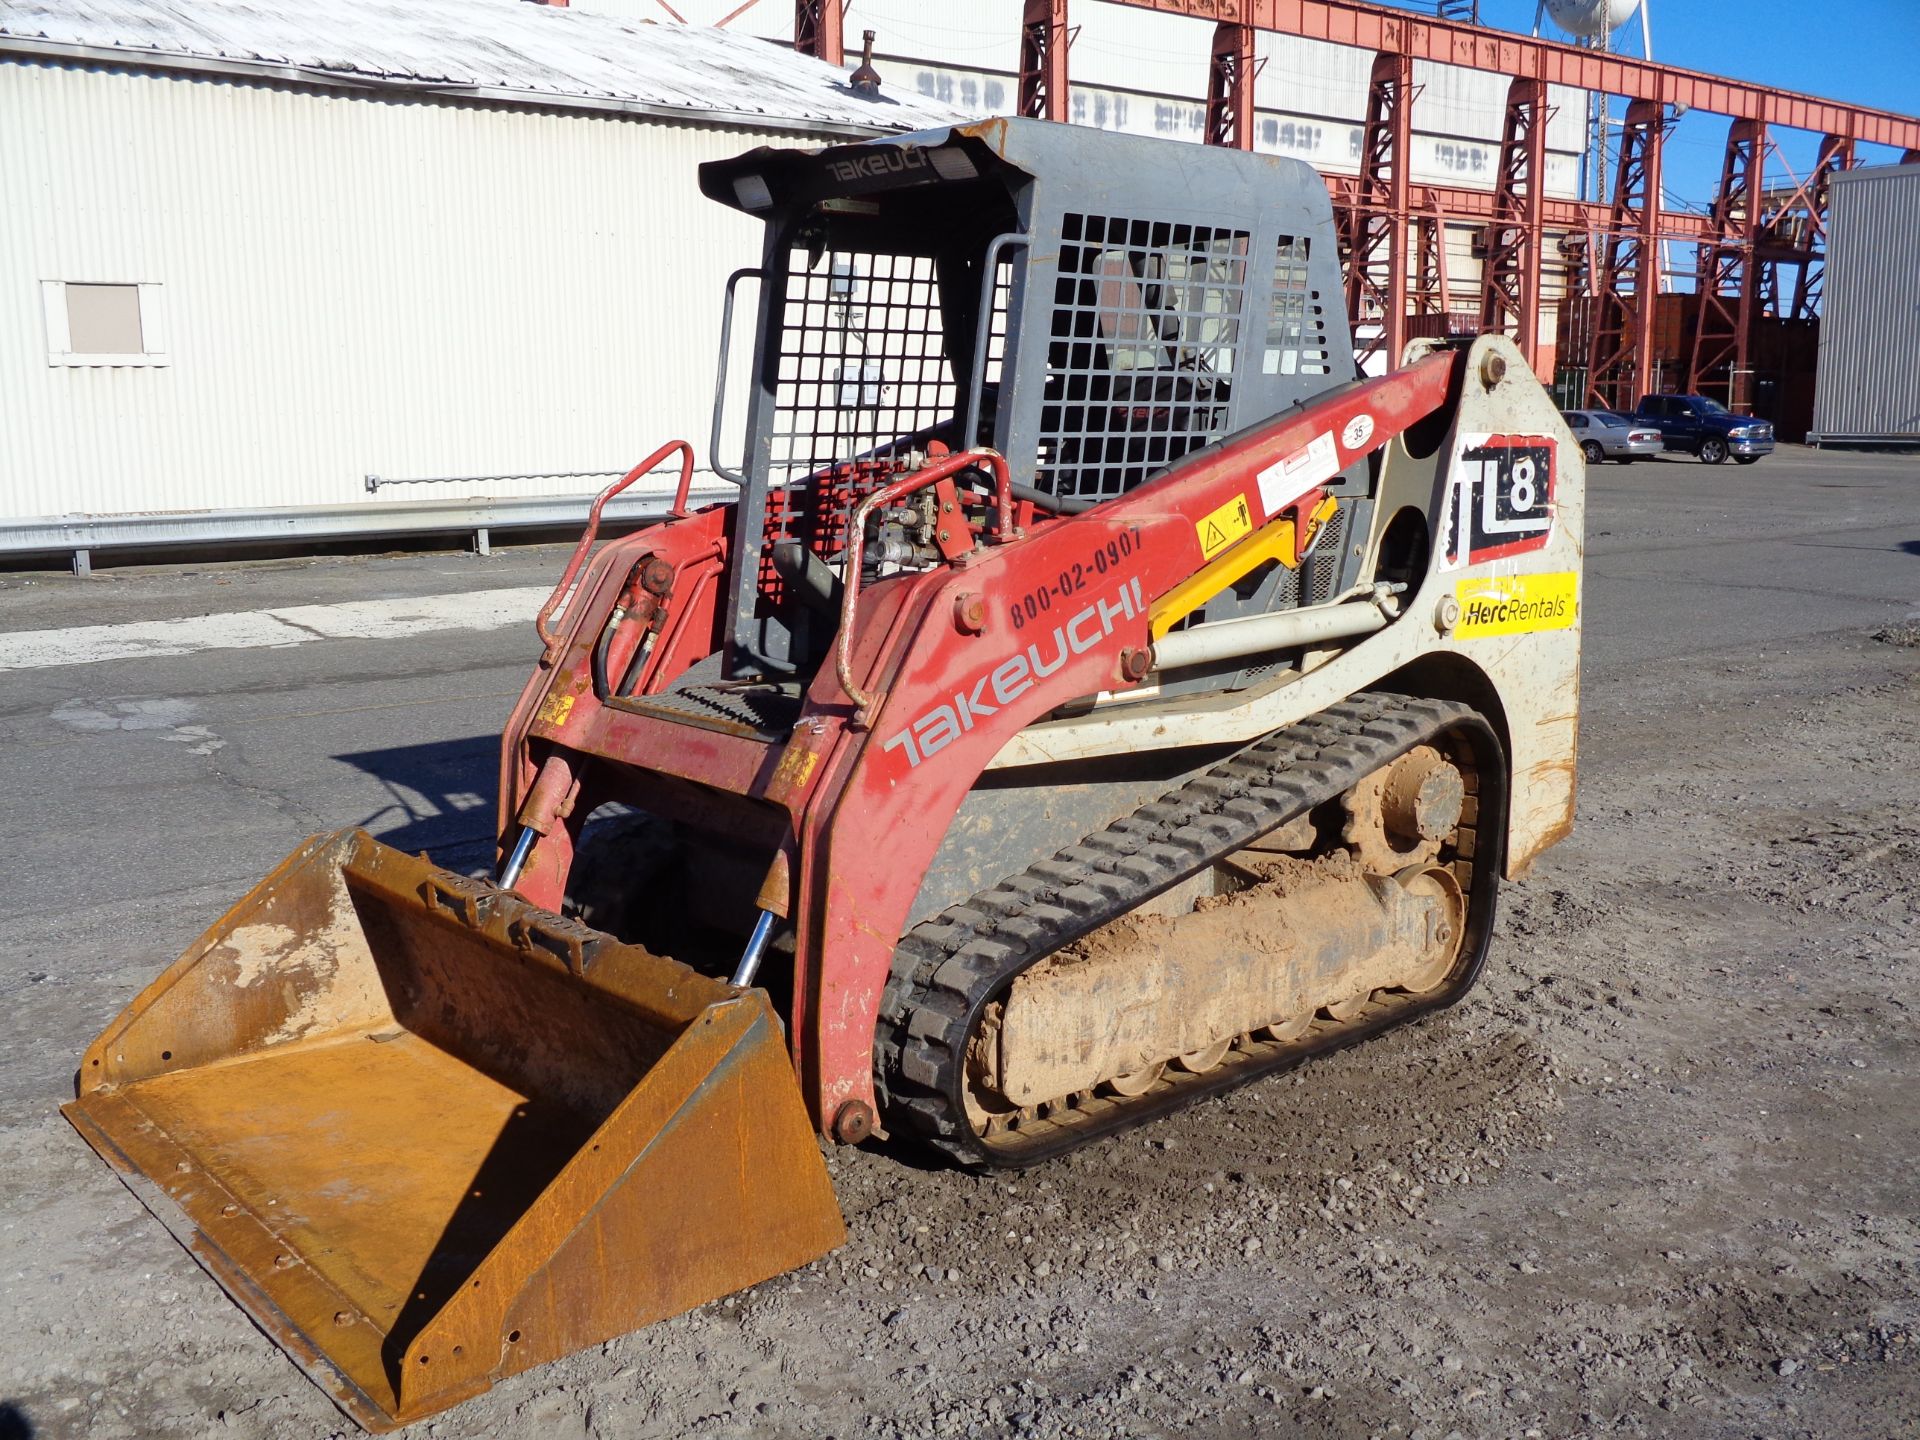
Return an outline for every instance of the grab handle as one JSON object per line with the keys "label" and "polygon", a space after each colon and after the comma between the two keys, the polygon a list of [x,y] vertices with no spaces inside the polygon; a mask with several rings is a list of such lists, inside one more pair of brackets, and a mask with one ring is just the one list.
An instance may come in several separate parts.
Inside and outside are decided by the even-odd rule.
{"label": "grab handle", "polygon": [[764,280],[766,271],[756,268],[744,268],[734,272],[726,281],[712,415],[712,426],[710,440],[710,461],[713,472],[738,486],[745,486],[743,473],[725,466],[721,458],[721,445],[731,332],[736,287],[739,281],[748,278]]}
{"label": "grab handle", "polygon": [[671,512],[675,517],[685,517],[695,457],[691,445],[683,440],[673,440],[662,446],[599,494],[590,508],[585,529],[560,580],[536,616],[536,631],[544,647],[543,663],[556,661],[565,639],[548,628],[549,619],[568,595],[595,539],[605,505],[639,478],[653,470],[677,450],[681,456],[681,472]]}

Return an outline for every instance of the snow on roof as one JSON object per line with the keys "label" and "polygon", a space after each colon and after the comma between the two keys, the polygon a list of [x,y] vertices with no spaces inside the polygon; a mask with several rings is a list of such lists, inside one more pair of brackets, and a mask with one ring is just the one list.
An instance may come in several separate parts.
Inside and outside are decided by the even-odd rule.
{"label": "snow on roof", "polygon": [[837,132],[905,131],[961,122],[962,112],[905,91],[868,99],[846,85],[846,72],[770,43],[717,28],[639,21],[511,0],[83,0],[0,0],[0,53],[64,56],[339,84],[458,94],[536,106],[603,108]]}

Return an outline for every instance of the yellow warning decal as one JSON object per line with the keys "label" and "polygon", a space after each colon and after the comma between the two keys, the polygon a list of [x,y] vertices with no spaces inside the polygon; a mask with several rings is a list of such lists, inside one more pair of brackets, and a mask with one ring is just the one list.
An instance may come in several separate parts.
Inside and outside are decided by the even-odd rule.
{"label": "yellow warning decal", "polygon": [[768,787],[769,797],[782,798],[802,788],[811,777],[819,761],[818,753],[796,746],[789,746],[776,767]]}
{"label": "yellow warning decal", "polygon": [[544,699],[536,715],[536,723],[549,727],[558,728],[565,724],[577,700],[576,694],[553,690]]}
{"label": "yellow warning decal", "polygon": [[[1289,515],[1263,527],[1249,544],[1238,546],[1203,567],[1156,602],[1150,613],[1150,634],[1156,641],[1171,631],[1173,626],[1260,566],[1274,560],[1289,569],[1297,569],[1303,560],[1293,517]],[[1338,499],[1324,496],[1306,520],[1307,547],[1338,508]]]}
{"label": "yellow warning decal", "polygon": [[1249,505],[1243,494],[1236,497],[1199,520],[1196,527],[1204,558],[1210,559],[1252,531],[1253,523]]}
{"label": "yellow warning decal", "polygon": [[1457,638],[1468,639],[1568,628],[1574,625],[1578,614],[1578,575],[1574,571],[1491,578],[1464,579],[1455,588],[1461,613],[1455,631]]}

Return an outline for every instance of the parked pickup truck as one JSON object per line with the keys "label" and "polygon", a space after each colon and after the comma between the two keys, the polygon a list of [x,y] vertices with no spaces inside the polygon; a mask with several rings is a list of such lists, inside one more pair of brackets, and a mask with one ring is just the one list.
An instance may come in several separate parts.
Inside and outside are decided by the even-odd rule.
{"label": "parked pickup truck", "polygon": [[1643,396],[1632,420],[1659,429],[1666,449],[1690,452],[1709,464],[1720,464],[1730,455],[1741,465],[1751,464],[1775,449],[1772,423],[1733,413],[1714,401],[1701,396],[1668,394]]}

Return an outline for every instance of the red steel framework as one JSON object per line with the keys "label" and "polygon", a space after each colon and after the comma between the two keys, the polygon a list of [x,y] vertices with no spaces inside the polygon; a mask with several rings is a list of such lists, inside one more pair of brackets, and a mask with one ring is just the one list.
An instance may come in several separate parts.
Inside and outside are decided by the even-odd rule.
{"label": "red steel framework", "polygon": [[[1349,313],[1365,349],[1396,355],[1415,325],[1446,327],[1445,242],[1448,225],[1477,227],[1484,256],[1478,306],[1481,328],[1507,331],[1537,369],[1544,359],[1540,322],[1548,236],[1569,236],[1570,276],[1585,283],[1589,314],[1584,350],[1586,399],[1601,407],[1630,405],[1651,378],[1663,241],[1695,245],[1698,317],[1683,373],[1664,382],[1740,403],[1749,399],[1753,337],[1762,318],[1809,319],[1816,313],[1824,264],[1827,181],[1855,162],[1861,143],[1900,148],[1905,163],[1920,163],[1920,119],[1547,40],[1350,0],[1108,0],[1116,4],[1213,22],[1205,126],[1206,141],[1250,150],[1254,136],[1254,34],[1263,30],[1374,51],[1359,175],[1325,177],[1339,214]],[[1411,182],[1412,67],[1417,60],[1481,70],[1512,78],[1493,191]],[[1596,205],[1543,194],[1549,85],[1624,97],[1630,101],[1612,202]],[[1660,179],[1663,140],[1679,116],[1695,111],[1733,117],[1720,188],[1707,217],[1664,208]],[[1069,0],[1023,0],[1018,112],[1059,122],[1069,119]],[[842,0],[796,0],[796,48],[840,63]],[[1764,183],[1776,128],[1824,136],[1812,173],[1776,193]]]}
{"label": "red steel framework", "polygon": [[1436,209],[1414,215],[1414,256],[1411,280],[1410,300],[1413,318],[1436,321],[1429,327],[1440,333],[1454,328],[1452,301],[1447,264],[1446,217]]}
{"label": "red steel framework", "polygon": [[[1761,239],[1763,264],[1762,273],[1762,308],[1798,321],[1816,316],[1823,283],[1828,185],[1834,173],[1854,167],[1857,149],[1852,138],[1828,134],[1823,139],[1813,171],[1763,223]],[[1792,303],[1781,304],[1780,270],[1783,263],[1797,266]]]}
{"label": "red steel framework", "polygon": [[[1363,348],[1397,355],[1412,323],[1451,310],[1441,274],[1448,222],[1481,228],[1480,327],[1509,333],[1536,368],[1543,362],[1540,318],[1549,231],[1571,235],[1582,262],[1569,267],[1587,286],[1586,399],[1610,407],[1631,405],[1651,379],[1663,240],[1697,243],[1698,318],[1682,386],[1741,405],[1750,402],[1752,336],[1762,317],[1809,318],[1817,305],[1824,250],[1826,181],[1868,142],[1920,151],[1920,120],[1637,59],[1347,0],[1114,0],[1121,4],[1214,22],[1214,54],[1262,29],[1374,51],[1359,176],[1328,178],[1341,213],[1349,311]],[[1407,183],[1415,60],[1486,70],[1511,77],[1493,193]],[[1549,85],[1625,96],[1630,102],[1613,202],[1604,206],[1552,200],[1543,193]],[[1674,119],[1690,110],[1733,116],[1721,185],[1708,218],[1667,209],[1662,205],[1661,148]],[[1780,203],[1769,204],[1764,182],[1771,126],[1823,133],[1819,163]],[[1206,136],[1212,143],[1245,143],[1209,122]],[[1251,79],[1234,101],[1235,111],[1252,112]],[[1788,304],[1782,271],[1797,271]],[[1221,81],[1216,59],[1210,102]]]}
{"label": "red steel framework", "polygon": [[1587,401],[1602,408],[1630,408],[1643,388],[1651,388],[1655,351],[1654,334],[1660,285],[1660,214],[1655,200],[1662,192],[1663,141],[1670,124],[1662,103],[1639,99],[1630,103],[1624,122],[1612,204],[1606,223],[1592,234],[1594,254],[1586,288],[1591,300],[1586,368]]}
{"label": "red steel framework", "polygon": [[1018,114],[1065,123],[1068,119],[1069,90],[1067,60],[1071,38],[1067,25],[1067,0],[1025,0],[1021,31]]}
{"label": "red steel framework", "polygon": [[1361,167],[1352,201],[1342,210],[1340,226],[1348,312],[1357,329],[1364,320],[1378,325],[1375,339],[1355,345],[1362,358],[1383,347],[1388,356],[1398,358],[1407,337],[1408,234],[1412,108],[1415,96],[1410,57],[1380,53],[1373,62],[1362,145]]}
{"label": "red steel framework", "polygon": [[[794,38],[796,50],[837,66],[844,63],[844,0],[795,0]],[[720,22],[723,26],[734,16],[730,15]]]}
{"label": "red steel framework", "polygon": [[1205,128],[1206,142],[1212,144],[1248,150],[1253,149],[1255,53],[1255,31],[1245,25],[1217,24],[1213,36]]}
{"label": "red steel framework", "polygon": [[1515,78],[1509,87],[1494,197],[1494,218],[1484,231],[1485,250],[1479,322],[1482,331],[1511,331],[1528,362],[1536,364],[1543,265],[1546,135],[1549,114],[1546,83],[1534,78]]}
{"label": "red steel framework", "polygon": [[1737,118],[1730,128],[1724,156],[1721,181],[1711,213],[1708,238],[1697,248],[1697,291],[1699,306],[1689,366],[1689,390],[1716,391],[1734,409],[1743,409],[1748,404],[1750,323],[1758,288],[1756,245],[1760,231],[1764,163],[1768,147],[1766,123]]}

